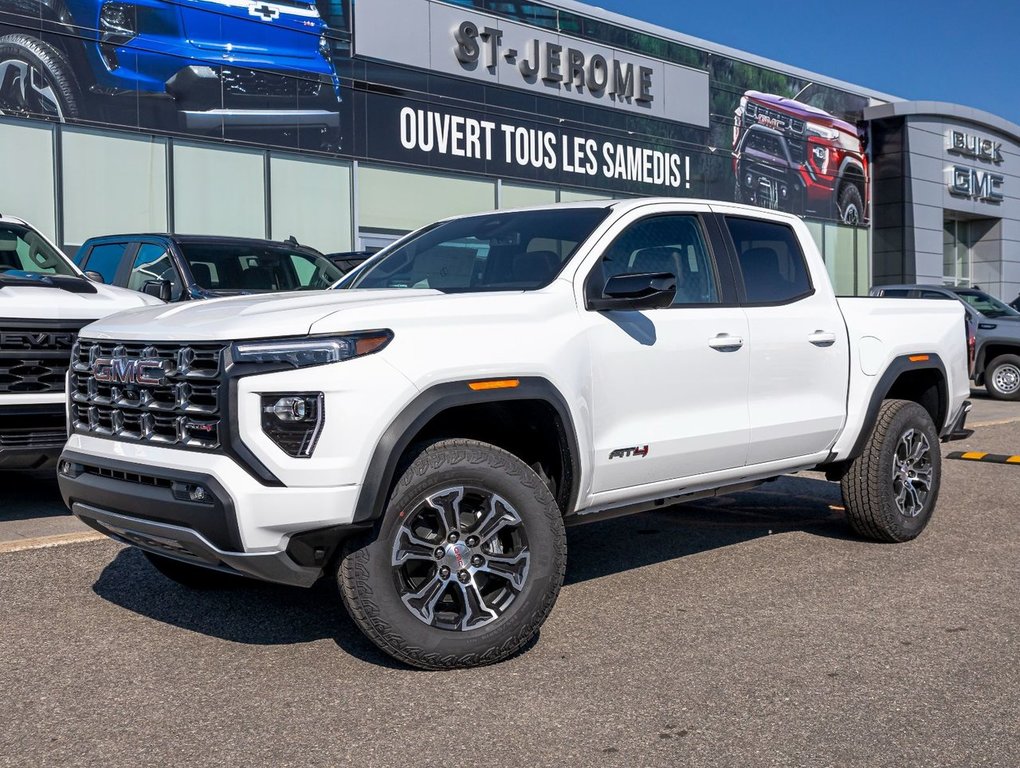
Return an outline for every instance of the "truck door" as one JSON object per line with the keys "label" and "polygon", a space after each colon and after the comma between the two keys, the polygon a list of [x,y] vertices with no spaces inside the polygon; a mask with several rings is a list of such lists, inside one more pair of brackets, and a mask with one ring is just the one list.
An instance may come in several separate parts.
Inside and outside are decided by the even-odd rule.
{"label": "truck door", "polygon": [[[836,438],[845,420],[849,371],[849,352],[846,326],[819,256],[809,265],[795,231],[786,221],[725,215],[721,218],[735,250],[737,271],[742,279],[743,303],[749,325],[750,367],[749,407],[750,431],[747,464],[752,465],[814,454],[828,449]],[[811,237],[803,227],[805,242]]]}
{"label": "truck door", "polygon": [[[738,304],[728,260],[712,246],[712,221],[693,210],[672,205],[641,209],[610,238],[610,243],[585,278],[587,295],[599,295],[609,276],[632,273],[672,273],[677,279],[677,292],[671,307],[638,311],[584,311],[592,361],[593,491],[597,493],[676,479],[744,464],[748,438],[747,390],[749,365],[746,318]],[[649,209],[663,212],[641,214]]]}

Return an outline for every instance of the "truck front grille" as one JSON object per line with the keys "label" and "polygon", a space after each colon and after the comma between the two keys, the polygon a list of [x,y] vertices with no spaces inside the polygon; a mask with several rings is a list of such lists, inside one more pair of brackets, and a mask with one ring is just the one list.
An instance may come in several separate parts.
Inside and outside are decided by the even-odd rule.
{"label": "truck front grille", "polygon": [[749,100],[745,107],[746,116],[752,121],[785,133],[791,133],[797,135],[803,135],[805,126],[804,121],[787,114]]}
{"label": "truck front grille", "polygon": [[171,447],[214,450],[220,447],[224,438],[221,409],[221,377],[224,367],[224,345],[100,341],[82,340],[73,349],[70,380],[71,426],[75,432]]}
{"label": "truck front grille", "polygon": [[87,321],[68,323],[47,323],[0,319],[0,394],[27,394],[63,392],[71,351],[78,331]]}
{"label": "truck front grille", "polygon": [[321,93],[322,85],[321,81],[309,79],[307,75],[297,76],[246,69],[233,69],[225,67],[221,70],[221,80],[224,90],[227,94],[241,96],[304,97],[316,97]]}

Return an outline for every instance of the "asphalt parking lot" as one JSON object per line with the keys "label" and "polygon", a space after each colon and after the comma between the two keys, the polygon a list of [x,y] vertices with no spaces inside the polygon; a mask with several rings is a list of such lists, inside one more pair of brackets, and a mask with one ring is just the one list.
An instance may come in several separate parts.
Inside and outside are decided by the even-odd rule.
{"label": "asphalt parking lot", "polygon": [[[93,542],[61,509],[51,480],[0,477],[0,765],[546,766],[1020,766],[1020,528],[1020,467],[947,461],[941,499],[933,522],[916,542],[885,546],[854,539],[846,528],[837,487],[810,475],[790,477],[738,495],[570,530],[568,581],[538,640],[522,654],[499,666],[459,672],[418,672],[395,665],[358,634],[327,583],[308,591],[253,584],[204,593],[190,592],[158,576],[138,553],[105,540]],[[972,439],[946,448],[1020,454],[1020,405],[978,399],[971,425],[980,425]]]}

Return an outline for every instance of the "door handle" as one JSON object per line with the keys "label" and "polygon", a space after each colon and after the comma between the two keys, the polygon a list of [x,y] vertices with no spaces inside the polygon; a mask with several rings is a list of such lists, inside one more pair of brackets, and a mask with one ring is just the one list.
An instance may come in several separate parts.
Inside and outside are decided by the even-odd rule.
{"label": "door handle", "polygon": [[739,349],[743,346],[744,340],[740,337],[734,336],[723,333],[709,339],[708,344],[711,348],[721,351],[735,351]]}
{"label": "door handle", "polygon": [[817,330],[808,336],[808,341],[812,344],[821,347],[828,347],[835,343],[836,339],[836,333],[819,330]]}

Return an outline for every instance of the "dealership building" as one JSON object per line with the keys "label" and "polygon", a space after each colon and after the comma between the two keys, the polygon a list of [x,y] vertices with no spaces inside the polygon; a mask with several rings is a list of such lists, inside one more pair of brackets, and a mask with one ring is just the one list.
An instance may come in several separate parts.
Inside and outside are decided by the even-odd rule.
{"label": "dealership building", "polygon": [[840,295],[865,294],[871,285],[904,282],[975,284],[1008,301],[1020,293],[1020,127],[988,113],[939,102],[907,101],[568,0],[98,0],[68,4],[25,0],[0,12],[0,161],[5,172],[0,211],[28,219],[71,253],[89,237],[132,232],[178,232],[285,239],[291,236],[326,253],[376,248],[419,226],[450,215],[567,201],[655,195],[735,201],[795,212],[806,219]]}

